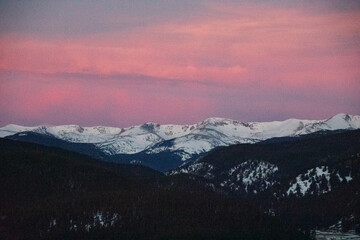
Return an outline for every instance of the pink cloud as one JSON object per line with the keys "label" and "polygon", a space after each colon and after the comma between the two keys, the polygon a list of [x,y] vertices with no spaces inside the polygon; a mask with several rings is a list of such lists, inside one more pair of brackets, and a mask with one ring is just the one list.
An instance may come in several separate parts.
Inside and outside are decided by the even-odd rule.
{"label": "pink cloud", "polygon": [[111,80],[104,80],[99,86],[99,82],[86,80],[70,79],[65,80],[52,78],[50,81],[42,77],[37,77],[33,78],[25,77],[25,79],[19,80],[6,80],[2,82],[0,90],[1,99],[0,108],[2,115],[2,120],[16,123],[20,119],[23,121],[50,124],[69,124],[76,123],[84,125],[94,125],[105,124],[123,126],[128,123],[139,124],[145,119],[149,121],[161,122],[165,123],[169,121],[177,122],[181,118],[191,122],[201,119],[201,116],[212,110],[213,105],[212,100],[201,96],[182,96],[177,94],[167,93],[168,86],[156,85],[149,88],[147,84],[143,86],[134,86]]}
{"label": "pink cloud", "polygon": [[[253,79],[267,73],[267,69],[275,69],[269,71],[270,77],[261,79],[264,83],[281,80],[286,84],[305,85],[318,81],[322,84],[322,79],[328,77],[323,75],[324,69],[330,68],[343,73],[343,61],[360,62],[359,51],[348,43],[359,29],[358,19],[360,18],[360,12],[345,13],[313,14],[297,9],[288,9],[276,8],[265,4],[256,7],[250,4],[210,4],[206,14],[200,15],[196,20],[171,22],[148,26],[129,32],[126,36],[116,32],[98,35],[87,38],[77,38],[65,41],[56,39],[42,39],[21,35],[1,36],[1,51],[0,68],[10,70],[20,70],[51,73],[62,72],[91,72],[105,74],[115,73],[138,74],[162,78],[172,78],[188,80],[217,81],[224,83],[239,83]],[[359,76],[359,70],[353,68],[344,70],[347,75]],[[301,75],[313,75],[312,79],[302,78]],[[291,80],[287,79],[293,73]],[[332,72],[328,76],[335,76]]]}
{"label": "pink cloud", "polygon": [[[289,115],[310,114],[321,108],[322,116],[347,111],[359,111],[358,95],[360,72],[360,52],[358,43],[360,11],[315,13],[301,8],[284,8],[263,4],[206,3],[205,8],[190,20],[182,19],[165,21],[134,28],[128,31],[111,31],[99,34],[71,36],[67,38],[45,37],[21,33],[0,34],[0,71],[23,71],[33,73],[15,80],[0,79],[0,114],[13,119],[28,119],[34,123],[51,116],[51,123],[72,123],[74,118],[83,123],[97,124],[100,120],[114,124],[130,123],[148,121],[177,122],[179,118],[186,122],[193,122],[208,116],[219,115],[237,118],[243,116],[249,120],[243,109],[253,109],[246,112],[266,111],[285,112]],[[62,78],[60,73],[90,73],[97,76],[95,81],[82,78]],[[114,80],[114,75],[120,75],[128,84]],[[147,76],[142,81],[146,85],[137,85],[139,76]],[[349,101],[331,101],[332,96],[338,100],[342,96]],[[334,107],[324,106],[327,99]],[[115,24],[117,19],[105,19]],[[135,76],[129,80],[125,76]]]}

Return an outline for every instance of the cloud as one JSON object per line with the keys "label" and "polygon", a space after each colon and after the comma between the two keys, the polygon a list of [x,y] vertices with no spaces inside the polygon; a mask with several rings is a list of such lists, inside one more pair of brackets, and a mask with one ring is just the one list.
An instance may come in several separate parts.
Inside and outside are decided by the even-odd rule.
{"label": "cloud", "polygon": [[[336,67],[350,77],[359,76],[359,72],[351,67],[346,68],[342,62],[359,62],[357,39],[358,35],[360,12],[333,13],[318,15],[309,13],[296,9],[284,9],[263,4],[259,6],[239,4],[209,4],[206,14],[202,14],[195,20],[173,21],[137,28],[125,35],[116,31],[82,38],[77,37],[69,40],[46,39],[18,34],[2,35],[0,40],[1,54],[0,65],[1,69],[51,73],[62,72],[85,72],[103,74],[136,74],[162,78],[211,81],[219,81],[225,83],[238,83],[261,78],[266,84],[266,80],[262,75],[267,74],[277,82],[279,77],[286,84],[300,84],[304,81],[311,83],[321,75],[319,81],[334,75],[333,72],[326,73],[325,68],[332,69]],[[303,78],[302,75],[313,75],[313,79]]]}
{"label": "cloud", "polygon": [[62,124],[105,125],[123,126],[143,123],[144,120],[165,123],[170,121],[177,122],[181,119],[190,122],[198,121],[207,112],[211,111],[214,104],[212,100],[201,93],[197,95],[193,94],[194,89],[185,89],[192,94],[182,94],[183,89],[175,90],[167,84],[145,84],[137,85],[124,83],[115,79],[91,80],[69,77],[65,79],[54,76],[50,78],[46,75],[22,74],[15,76],[2,74],[0,93],[1,98],[0,105],[1,120],[0,124],[3,125],[7,122],[27,124]]}
{"label": "cloud", "polygon": [[[27,18],[17,20],[22,27],[10,26],[0,30],[0,113],[8,121],[26,119],[31,123],[47,119],[51,122],[70,123],[76,119],[82,123],[98,123],[101,119],[110,124],[122,124],[147,121],[179,122],[193,122],[209,116],[223,116],[244,120],[270,119],[276,117],[313,116],[321,118],[340,112],[358,113],[360,99],[357,91],[360,87],[359,8],[340,7],[321,1],[315,6],[307,4],[290,4],[280,1],[269,1],[245,2],[228,1],[221,3],[207,1],[195,5],[193,10],[183,6],[193,6],[188,2],[183,4],[180,13],[173,16],[177,5],[165,5],[170,10],[162,15],[161,5],[151,6],[150,14],[137,12],[135,5],[129,15],[115,3],[101,7],[92,6],[90,10],[101,9],[96,13],[101,21],[95,21],[93,28],[88,26],[86,20],[87,12],[78,8],[82,5],[75,3],[73,13],[70,8],[65,22],[58,18],[53,19],[48,15],[55,11],[52,5],[42,6],[51,8],[48,13],[39,12],[35,19],[31,18],[32,9],[27,12]],[[80,20],[74,22],[74,29],[63,32],[63,25],[71,20]],[[48,29],[53,21],[58,23],[60,35],[56,33],[56,28]],[[45,20],[39,24],[40,18],[51,18],[48,25]],[[76,29],[86,29],[77,34]],[[162,16],[152,17],[155,12]],[[78,10],[80,15],[72,17]],[[72,6],[68,1],[66,7]],[[48,115],[57,116],[50,119]],[[26,24],[28,17],[28,30]]]}

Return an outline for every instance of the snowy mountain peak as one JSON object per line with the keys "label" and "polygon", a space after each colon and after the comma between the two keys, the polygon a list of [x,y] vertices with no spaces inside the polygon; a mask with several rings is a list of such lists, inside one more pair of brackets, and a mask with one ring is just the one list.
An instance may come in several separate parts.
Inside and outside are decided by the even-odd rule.
{"label": "snowy mountain peak", "polygon": [[208,118],[201,122],[196,125],[201,126],[219,126],[234,125],[238,125],[243,124],[245,123],[239,122],[240,121],[225,118],[211,117],[212,118]]}
{"label": "snowy mountain peak", "polygon": [[235,120],[224,118],[215,117],[212,117],[208,118],[201,122],[202,123],[213,124],[222,123],[234,121]]}
{"label": "snowy mountain peak", "polygon": [[14,124],[9,124],[2,128],[0,128],[0,137],[4,137],[15,134],[19,132],[30,131],[31,131],[38,127],[26,127]]}
{"label": "snowy mountain peak", "polygon": [[360,116],[353,116],[348,114],[342,113],[340,114],[338,114],[326,120],[325,123],[331,128],[339,129],[344,129],[351,128],[349,129],[355,128],[359,128],[360,126]]}
{"label": "snowy mountain peak", "polygon": [[334,116],[328,119],[343,119],[347,121],[349,121],[353,116],[350,115],[346,113],[341,113],[337,114]]}
{"label": "snowy mountain peak", "polygon": [[[198,154],[208,151],[217,146],[225,146],[240,143],[252,143],[275,137],[296,136],[323,130],[354,129],[360,128],[360,116],[354,116],[342,113],[325,120],[309,120],[289,119],[284,121],[262,122],[242,122],[225,118],[212,117],[196,124],[189,125],[161,124],[150,122],[140,125],[124,128],[108,127],[104,126],[84,127],[77,125],[45,126],[27,127],[11,124],[0,129],[0,137],[5,137],[21,132],[30,131],[42,134],[50,135],[56,138],[75,143],[92,143],[105,153],[110,155],[117,154],[131,154],[138,153],[145,150],[149,153],[158,153],[165,150],[170,151],[179,151],[183,152],[182,160],[190,158],[192,154]],[[170,144],[167,140],[172,140]]]}
{"label": "snowy mountain peak", "polygon": [[30,128],[34,128],[36,127],[25,127],[20,125],[12,124],[7,124],[9,125],[4,126],[6,127],[0,128],[1,130],[14,131],[21,131],[25,129],[26,128],[26,129]]}
{"label": "snowy mountain peak", "polygon": [[143,124],[142,123],[141,128],[142,128],[148,131],[154,131],[154,130],[159,128],[160,126],[160,124],[152,122],[148,122]]}

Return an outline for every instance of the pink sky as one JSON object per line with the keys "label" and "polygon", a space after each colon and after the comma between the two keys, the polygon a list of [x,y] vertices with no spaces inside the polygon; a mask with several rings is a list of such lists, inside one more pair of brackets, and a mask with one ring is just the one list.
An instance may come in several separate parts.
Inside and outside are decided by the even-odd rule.
{"label": "pink sky", "polygon": [[292,118],[323,119],[341,112],[360,115],[360,7],[358,1],[319,1],[315,4],[305,1],[301,3],[285,1],[251,1],[239,3],[232,1],[219,2],[215,1],[158,1],[109,1],[103,4],[93,1],[66,1],[57,2],[29,1],[1,1],[0,7],[0,126],[12,123],[24,125],[65,124],[126,126],[150,121],[162,123],[192,123],[214,116],[231,118],[244,121],[265,121]]}

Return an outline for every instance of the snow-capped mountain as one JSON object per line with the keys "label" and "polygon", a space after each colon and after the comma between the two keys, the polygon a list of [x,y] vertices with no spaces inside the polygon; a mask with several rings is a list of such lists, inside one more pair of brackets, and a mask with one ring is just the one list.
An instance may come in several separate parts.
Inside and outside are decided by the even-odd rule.
{"label": "snow-capped mountain", "polygon": [[25,127],[11,124],[0,129],[0,137],[6,137],[16,134],[19,136],[28,132],[32,132],[52,137],[73,143],[87,143],[92,144],[106,155],[111,156],[129,154],[135,156],[142,155],[140,159],[133,157],[132,161],[141,163],[145,156],[167,152],[177,156],[177,158],[184,162],[210,150],[219,146],[226,146],[241,143],[254,143],[271,138],[288,136],[292,137],[324,130],[355,129],[360,128],[360,116],[357,115],[339,114],[331,118],[324,120],[307,120],[291,119],[283,121],[263,122],[242,122],[234,120],[221,118],[210,118],[196,124],[188,125],[162,125],[154,123],[147,123],[126,128],[106,127],[102,126],[90,127],[83,127],[75,125],[47,126]]}
{"label": "snow-capped mountain", "polygon": [[110,155],[123,153],[128,154],[138,153],[155,144],[162,141],[182,136],[186,134],[190,131],[189,126],[171,125],[161,125],[153,123],[147,123],[142,125],[129,127],[130,128],[120,128],[100,126],[92,127],[83,127],[76,125],[48,126],[26,127],[11,124],[0,129],[0,137],[4,137],[23,132],[34,132],[36,133],[50,135],[59,139],[75,143],[90,143],[94,144],[105,153]]}

